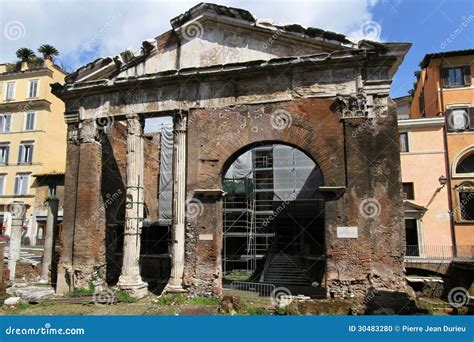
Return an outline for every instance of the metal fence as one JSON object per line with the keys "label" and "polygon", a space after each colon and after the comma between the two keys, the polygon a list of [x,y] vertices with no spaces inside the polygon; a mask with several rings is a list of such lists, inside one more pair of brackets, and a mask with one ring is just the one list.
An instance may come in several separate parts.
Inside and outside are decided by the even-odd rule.
{"label": "metal fence", "polygon": [[455,250],[453,246],[436,246],[414,245],[406,245],[405,248],[405,258],[416,259],[446,260],[452,260],[455,256]]}
{"label": "metal fence", "polygon": [[231,289],[233,290],[237,290],[258,293],[260,296],[265,297],[270,297],[272,293],[275,289],[275,285],[271,284],[261,283],[247,282],[237,281],[233,281],[231,284]]}
{"label": "metal fence", "polygon": [[474,260],[474,245],[441,246],[410,245],[406,245],[405,248],[405,259],[436,260]]}

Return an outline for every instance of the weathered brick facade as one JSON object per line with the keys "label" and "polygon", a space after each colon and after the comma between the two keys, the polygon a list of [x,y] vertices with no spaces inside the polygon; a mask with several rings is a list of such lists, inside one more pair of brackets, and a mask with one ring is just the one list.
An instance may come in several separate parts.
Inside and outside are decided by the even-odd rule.
{"label": "weathered brick facade", "polygon": [[[173,207],[171,273],[174,283],[193,293],[221,294],[222,284],[223,175],[231,163],[242,153],[259,144],[280,143],[296,147],[310,157],[321,170],[325,184],[320,188],[325,200],[325,272],[322,285],[329,296],[340,297],[349,296],[364,297],[370,289],[406,292],[403,274],[403,219],[396,115],[388,95],[393,74],[410,46],[402,43],[384,44],[361,41],[356,46],[340,35],[325,32],[320,38],[307,34],[304,39],[295,35],[290,28],[282,28],[281,39],[274,47],[262,46],[262,38],[272,36],[273,30],[256,32],[251,16],[241,9],[227,12],[222,8],[214,13],[225,19],[234,16],[243,23],[246,32],[229,30],[235,23],[214,26],[212,16],[203,21],[198,45],[180,32],[180,25],[217,10],[212,4],[196,6],[188,15],[172,19],[174,31],[143,44],[141,56],[99,60],[69,76],[66,85],[56,86],[54,92],[66,102],[69,133],[64,222],[58,291],[104,280],[114,285],[122,267],[119,252],[124,223],[135,218],[125,216],[125,195],[132,192],[125,176],[128,167],[141,173],[139,162],[127,165],[127,153],[136,153],[127,135],[132,128],[126,126],[124,119],[136,114],[143,119],[159,116],[173,116],[175,121],[174,171],[175,199]],[[145,221],[158,221],[159,136],[142,135],[145,152],[137,160],[144,160],[144,183]],[[235,53],[232,39],[227,38],[234,33],[254,42],[253,48],[261,54],[258,60],[250,51]],[[187,215],[183,239],[180,234],[180,221],[189,201],[196,201],[202,205],[200,215]],[[115,123],[104,132],[94,122],[104,117]],[[121,195],[105,210],[100,210],[107,202],[107,198],[120,189]],[[338,232],[346,227],[356,234],[348,238]],[[178,201],[180,188],[185,190],[185,200]],[[305,51],[299,49],[297,39],[304,40]],[[218,53],[208,42],[222,46]],[[183,252],[184,265],[176,263]],[[218,34],[221,29],[229,34]]]}

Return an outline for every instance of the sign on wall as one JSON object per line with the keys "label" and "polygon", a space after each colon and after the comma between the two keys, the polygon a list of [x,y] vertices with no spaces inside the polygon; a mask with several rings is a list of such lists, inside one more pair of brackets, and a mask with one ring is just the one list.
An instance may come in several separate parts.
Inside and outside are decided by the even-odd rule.
{"label": "sign on wall", "polygon": [[337,227],[337,237],[340,238],[358,238],[358,227],[354,226],[352,227]]}

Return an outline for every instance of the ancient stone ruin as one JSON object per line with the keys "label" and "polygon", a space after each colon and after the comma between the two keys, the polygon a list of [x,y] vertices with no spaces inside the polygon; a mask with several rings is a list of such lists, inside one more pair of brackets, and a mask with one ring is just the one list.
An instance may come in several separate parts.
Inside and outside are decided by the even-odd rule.
{"label": "ancient stone ruin", "polygon": [[[138,296],[161,284],[170,292],[188,291],[193,294],[219,295],[228,275],[240,272],[248,275],[248,281],[297,287],[299,292],[319,290],[326,297],[365,297],[374,291],[406,292],[403,263],[404,227],[401,190],[397,118],[389,93],[392,78],[411,45],[406,43],[353,42],[343,35],[298,25],[281,25],[257,19],[246,10],[201,3],[171,21],[171,29],[154,39],[145,41],[138,52],[128,50],[118,56],[101,58],[81,68],[66,78],[66,83],[53,85],[54,93],[66,103],[65,119],[68,126],[68,139],[64,215],[57,289],[59,293],[86,286],[116,285]],[[158,118],[164,121],[163,129],[147,130],[147,125]]]}

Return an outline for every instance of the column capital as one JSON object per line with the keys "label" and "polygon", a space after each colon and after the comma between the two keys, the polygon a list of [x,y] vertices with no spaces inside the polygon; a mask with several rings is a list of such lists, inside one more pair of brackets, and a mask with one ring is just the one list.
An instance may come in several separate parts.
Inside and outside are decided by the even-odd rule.
{"label": "column capital", "polygon": [[179,110],[173,117],[173,119],[174,129],[178,131],[186,131],[187,127],[187,111],[181,110]]}
{"label": "column capital", "polygon": [[127,125],[127,133],[130,135],[141,135],[143,134],[144,126],[144,121],[143,117],[136,113],[130,113],[126,115]]}
{"label": "column capital", "polygon": [[72,123],[68,123],[67,126],[67,141],[68,145],[79,145],[80,143],[79,130],[79,124],[76,122]]}
{"label": "column capital", "polygon": [[95,119],[82,120],[79,126],[79,132],[80,142],[82,143],[99,142],[100,138]]}

